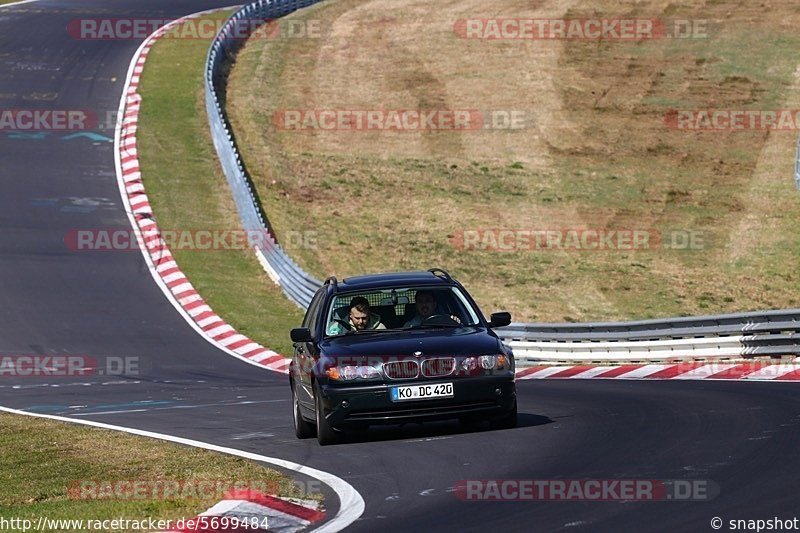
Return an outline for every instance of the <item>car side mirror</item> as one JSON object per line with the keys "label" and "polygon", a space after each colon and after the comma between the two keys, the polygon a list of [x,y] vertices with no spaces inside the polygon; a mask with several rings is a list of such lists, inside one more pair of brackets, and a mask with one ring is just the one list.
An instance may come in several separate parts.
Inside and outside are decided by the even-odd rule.
{"label": "car side mirror", "polygon": [[293,328],[290,333],[291,340],[297,343],[310,342],[314,342],[309,328],[304,328]]}
{"label": "car side mirror", "polygon": [[508,312],[497,312],[491,314],[491,318],[488,325],[492,328],[507,326],[511,323],[511,314]]}

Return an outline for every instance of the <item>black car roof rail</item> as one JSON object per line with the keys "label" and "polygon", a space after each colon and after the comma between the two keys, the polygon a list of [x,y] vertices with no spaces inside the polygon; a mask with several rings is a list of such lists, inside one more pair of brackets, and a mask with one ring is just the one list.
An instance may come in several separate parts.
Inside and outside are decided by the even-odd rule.
{"label": "black car roof rail", "polygon": [[331,276],[325,280],[324,285],[329,285],[329,284],[334,286],[334,288],[338,288],[338,282],[336,277],[335,276]]}
{"label": "black car roof rail", "polygon": [[[446,270],[439,268],[432,268],[427,271],[434,275],[441,277],[449,281],[453,281],[452,277],[450,275]],[[436,272],[443,274],[440,276]]]}

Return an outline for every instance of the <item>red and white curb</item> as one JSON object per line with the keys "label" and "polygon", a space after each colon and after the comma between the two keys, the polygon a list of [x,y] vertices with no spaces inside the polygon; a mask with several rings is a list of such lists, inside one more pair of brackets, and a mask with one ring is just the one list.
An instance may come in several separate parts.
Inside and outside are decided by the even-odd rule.
{"label": "red and white curb", "polygon": [[146,261],[154,278],[173,304],[196,330],[211,343],[229,354],[253,364],[278,372],[287,373],[289,361],[281,355],[263,346],[237,331],[214,312],[201,297],[179,267],[161,235],[143,183],[138,156],[136,135],[142,98],[138,91],[140,80],[149,52],[157,40],[175,26],[183,22],[219,10],[213,10],[195,14],[176,20],[153,33],[142,44],[132,60],[119,109],[119,116],[123,118],[117,126],[115,139],[117,174],[120,191],[127,211]]}
{"label": "red and white curb", "polygon": [[[215,533],[219,531],[233,532],[237,531],[266,531],[284,533],[294,533],[302,530],[325,518],[325,513],[319,510],[319,502],[311,500],[290,499],[261,494],[253,491],[227,493],[224,499],[197,517],[190,526],[183,529],[169,530],[169,533]],[[211,518],[228,519],[212,521]],[[228,527],[220,526],[221,523]]]}
{"label": "red and white curb", "polygon": [[542,379],[617,379],[640,380],[735,380],[783,382],[790,381],[800,381],[800,363],[774,363],[754,361],[741,363],[695,362],[663,364],[626,364],[611,366],[591,365],[558,366],[550,365],[535,366],[516,370],[516,377],[521,380]]}

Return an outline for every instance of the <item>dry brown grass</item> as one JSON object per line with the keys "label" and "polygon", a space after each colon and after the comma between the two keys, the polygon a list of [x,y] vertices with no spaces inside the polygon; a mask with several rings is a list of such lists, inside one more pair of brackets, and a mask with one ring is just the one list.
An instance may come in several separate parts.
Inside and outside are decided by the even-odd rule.
{"label": "dry brown grass", "polygon": [[[301,264],[319,277],[411,268],[446,267],[465,281],[486,311],[506,307],[520,320],[592,320],[718,312],[797,305],[798,197],[791,178],[795,134],[783,132],[690,133],[665,129],[662,118],[669,108],[798,108],[795,56],[800,9],[789,2],[748,3],[736,1],[695,2],[527,1],[338,0],[308,10],[298,18],[322,20],[324,39],[249,42],[231,76],[229,108],[239,143],[276,231],[312,229],[320,233],[320,249],[293,251]],[[464,40],[453,35],[453,24],[457,19],[492,17],[568,18],[637,16],[712,20],[710,39],[633,42]],[[293,109],[512,109],[528,111],[534,117],[528,128],[514,131],[422,132],[278,132],[270,121],[274,110]],[[464,252],[454,248],[449,237],[463,230],[480,228],[693,230],[705,233],[703,251],[652,250],[641,252]]]}

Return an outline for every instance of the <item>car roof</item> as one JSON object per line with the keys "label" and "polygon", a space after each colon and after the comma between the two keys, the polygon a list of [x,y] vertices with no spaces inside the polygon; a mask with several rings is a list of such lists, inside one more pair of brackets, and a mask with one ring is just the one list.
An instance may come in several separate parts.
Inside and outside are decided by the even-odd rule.
{"label": "car roof", "polygon": [[364,275],[346,278],[337,284],[337,292],[366,289],[374,289],[388,287],[398,287],[410,285],[421,286],[451,286],[456,284],[454,280],[444,271],[440,274],[428,271],[412,271],[408,272],[394,272]]}

